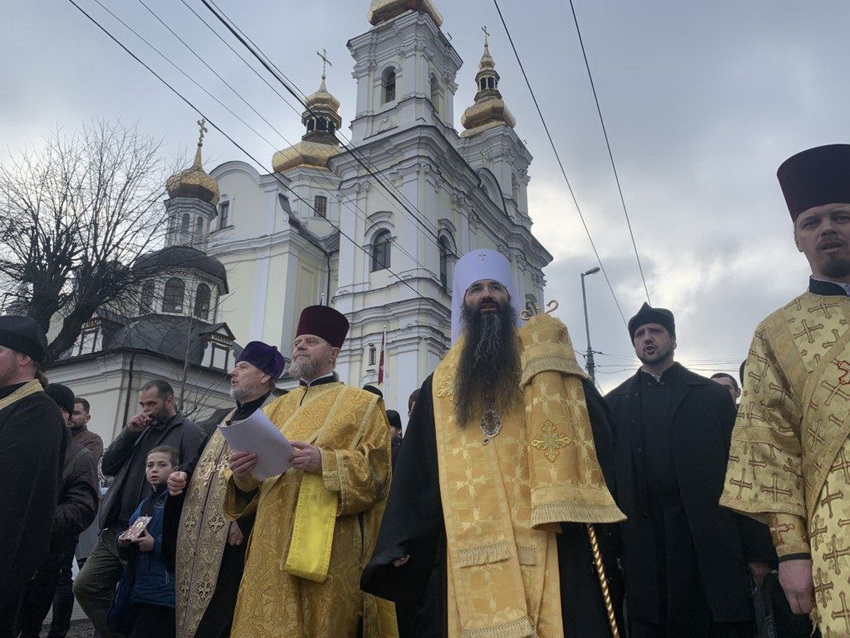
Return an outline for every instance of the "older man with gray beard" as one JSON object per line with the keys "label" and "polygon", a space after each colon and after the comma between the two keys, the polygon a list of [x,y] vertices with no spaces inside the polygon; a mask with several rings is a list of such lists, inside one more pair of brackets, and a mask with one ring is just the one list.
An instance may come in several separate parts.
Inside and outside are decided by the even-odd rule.
{"label": "older man with gray beard", "polygon": [[[505,257],[493,250],[474,250],[456,263],[453,297],[453,347],[421,389],[411,417],[375,551],[360,583],[364,590],[396,602],[401,636],[540,636],[610,636],[619,611],[619,582],[599,582],[616,574],[613,551],[616,539],[612,526],[589,523],[613,523],[623,518],[613,499],[612,442],[603,401],[578,365],[564,323],[547,315],[534,316],[518,329],[512,268]],[[603,559],[595,563],[590,551],[591,539],[600,540]]]}
{"label": "older man with gray beard", "polygon": [[[244,566],[246,543],[254,524],[254,514],[249,514],[229,523],[225,521],[222,508],[226,490],[226,481],[223,474],[231,449],[217,429],[204,442],[196,462],[183,465],[183,470],[171,474],[168,483],[170,494],[166,507],[166,536],[172,539],[176,536],[176,603],[177,638],[216,638],[229,636],[236,598]],[[246,419],[266,402],[284,368],[284,360],[277,348],[254,340],[246,345],[230,374],[231,384],[230,394],[237,406],[223,419],[223,424]]]}

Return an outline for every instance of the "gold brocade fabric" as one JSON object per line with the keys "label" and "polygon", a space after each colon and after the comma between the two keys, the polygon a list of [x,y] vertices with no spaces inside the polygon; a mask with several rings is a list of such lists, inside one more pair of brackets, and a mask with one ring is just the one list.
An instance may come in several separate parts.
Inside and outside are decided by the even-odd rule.
{"label": "gold brocade fabric", "polygon": [[[195,469],[186,494],[179,527],[176,560],[176,638],[193,638],[216,587],[222,555],[227,541],[229,522],[224,518],[223,509],[227,484],[224,473],[231,447],[217,430],[210,438]],[[233,416],[233,410],[223,421],[228,422]]]}
{"label": "gold brocade fabric", "polygon": [[[596,457],[577,365],[561,342],[567,331],[549,331],[548,317],[544,323],[531,319],[523,337],[524,403],[518,402],[510,414],[501,414],[502,432],[489,439],[476,424],[459,425],[455,419],[454,378],[463,340],[458,341],[434,373],[434,405],[441,492],[448,547],[448,629],[450,638],[519,638],[529,636],[544,638],[563,636],[559,571],[556,539],[557,521],[596,522],[623,519],[604,483]],[[573,378],[579,385],[565,392],[568,378]],[[534,379],[546,379],[542,386]]]}
{"label": "gold brocade fabric", "polygon": [[[319,447],[322,457],[322,478],[325,488],[337,495],[338,505],[327,578],[320,582],[302,579],[283,570],[290,548],[293,521],[304,472],[293,469],[259,483],[259,492],[252,503],[246,503],[229,470],[225,514],[233,518],[256,506],[256,519],[249,545],[231,633],[232,638],[267,638],[281,635],[287,638],[354,637],[362,613],[365,638],[394,636],[395,628],[379,626],[378,601],[360,591],[359,581],[362,570],[373,549],[391,477],[389,427],[377,396],[336,382],[307,388],[301,387],[274,401],[263,410],[289,440],[305,441]],[[243,489],[257,483],[239,481]]]}
{"label": "gold brocade fabric", "polygon": [[[816,295],[806,292],[766,319],[756,330],[747,362],[743,396],[734,430],[724,493],[720,504],[770,523],[777,548],[790,541],[799,547],[807,541],[811,550],[816,601],[815,615],[824,637],[850,636],[850,452],[847,429],[850,422],[850,298]],[[801,518],[807,523],[805,533],[791,526]]]}

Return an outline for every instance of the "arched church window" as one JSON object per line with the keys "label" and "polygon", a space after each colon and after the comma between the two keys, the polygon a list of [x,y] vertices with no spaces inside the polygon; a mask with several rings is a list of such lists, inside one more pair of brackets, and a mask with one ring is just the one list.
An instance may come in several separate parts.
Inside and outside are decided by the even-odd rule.
{"label": "arched church window", "polygon": [[376,365],[376,346],[373,344],[369,344],[368,349],[368,366],[372,366]]}
{"label": "arched church window", "polygon": [[383,89],[382,103],[386,103],[394,101],[396,96],[396,73],[394,69],[390,68],[385,71],[383,75],[383,79],[382,83]]}
{"label": "arched church window", "polygon": [[163,312],[174,313],[182,313],[183,309],[185,290],[185,285],[182,279],[178,278],[171,278],[166,282],[164,291],[162,308]]}
{"label": "arched church window", "polygon": [[496,81],[494,77],[491,77],[487,78],[487,88],[490,89],[495,89],[496,87]]}
{"label": "arched church window", "polygon": [[203,241],[204,233],[204,219],[201,217],[197,217],[196,220],[195,230],[194,243],[200,243]]}
{"label": "arched church window", "polygon": [[448,292],[450,284],[449,277],[449,262],[452,251],[450,240],[445,235],[441,235],[438,241],[439,253],[440,283],[444,292]]}
{"label": "arched church window", "polygon": [[435,75],[431,75],[430,80],[430,94],[431,100],[434,110],[439,113],[440,109],[440,84]]}
{"label": "arched church window", "polygon": [[208,320],[210,307],[211,293],[210,287],[204,283],[200,283],[196,291],[193,314],[196,317],[203,320]]}
{"label": "arched church window", "polygon": [[190,240],[190,229],[191,221],[189,213],[185,213],[182,217],[181,223],[180,240],[181,243],[188,243]]}
{"label": "arched church window", "polygon": [[389,268],[391,264],[391,243],[392,239],[391,234],[388,230],[382,230],[375,235],[372,244],[372,264],[371,271],[373,272]]}
{"label": "arched church window", "polygon": [[320,131],[326,131],[327,129],[327,121],[324,117],[319,117],[317,123],[317,130]]}
{"label": "arched church window", "polygon": [[335,129],[335,127],[333,121],[329,121],[327,127],[328,132],[332,134],[334,133]]}
{"label": "arched church window", "polygon": [[139,314],[142,315],[147,314],[153,311],[153,306],[155,290],[155,280],[146,280],[142,286],[139,307]]}
{"label": "arched church window", "polygon": [[307,122],[307,132],[312,132],[315,128],[315,120],[311,118]]}
{"label": "arched church window", "polygon": [[482,91],[486,90],[487,86],[487,82],[486,78],[482,78],[479,84],[481,92]]}

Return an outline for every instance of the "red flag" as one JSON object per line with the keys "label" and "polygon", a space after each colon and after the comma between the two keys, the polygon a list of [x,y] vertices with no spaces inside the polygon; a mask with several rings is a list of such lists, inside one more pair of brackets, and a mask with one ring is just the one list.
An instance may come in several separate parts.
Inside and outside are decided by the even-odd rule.
{"label": "red flag", "polygon": [[385,347],[386,331],[382,335],[381,349],[379,359],[378,374],[377,383],[382,385],[384,378],[384,372],[385,356],[384,358]]}

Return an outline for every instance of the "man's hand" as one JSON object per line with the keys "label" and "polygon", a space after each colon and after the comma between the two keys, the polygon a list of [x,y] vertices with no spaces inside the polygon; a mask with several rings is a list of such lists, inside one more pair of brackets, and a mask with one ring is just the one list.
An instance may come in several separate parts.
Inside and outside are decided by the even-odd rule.
{"label": "man's hand", "polygon": [[296,441],[290,441],[295,450],[289,460],[292,467],[307,472],[317,472],[321,470],[321,454],[318,448],[307,443]]}
{"label": "man's hand", "polygon": [[133,433],[138,434],[144,431],[151,425],[152,421],[151,417],[143,412],[138,414],[137,414],[130,418],[127,424],[127,430]]}
{"label": "man's hand", "polygon": [[230,468],[234,475],[239,478],[248,478],[257,464],[257,454],[245,451],[232,451],[228,458]]}
{"label": "man's hand", "polygon": [[757,584],[761,584],[770,570],[769,565],[765,562],[748,562],[748,568],[752,577]]}
{"label": "man's hand", "polygon": [[148,552],[154,549],[154,538],[145,530],[140,536],[132,541],[135,545],[136,544],[141,552]]}
{"label": "man's hand", "polygon": [[807,614],[811,612],[813,605],[813,586],[812,559],[795,559],[779,562],[779,580],[794,614]]}
{"label": "man's hand", "polygon": [[186,487],[188,479],[188,473],[181,471],[174,471],[169,476],[167,480],[167,487],[170,496],[178,496],[183,493],[183,492]]}
{"label": "man's hand", "polygon": [[244,536],[242,532],[237,523],[234,521],[230,523],[227,540],[228,545],[235,546],[241,545],[244,541]]}

